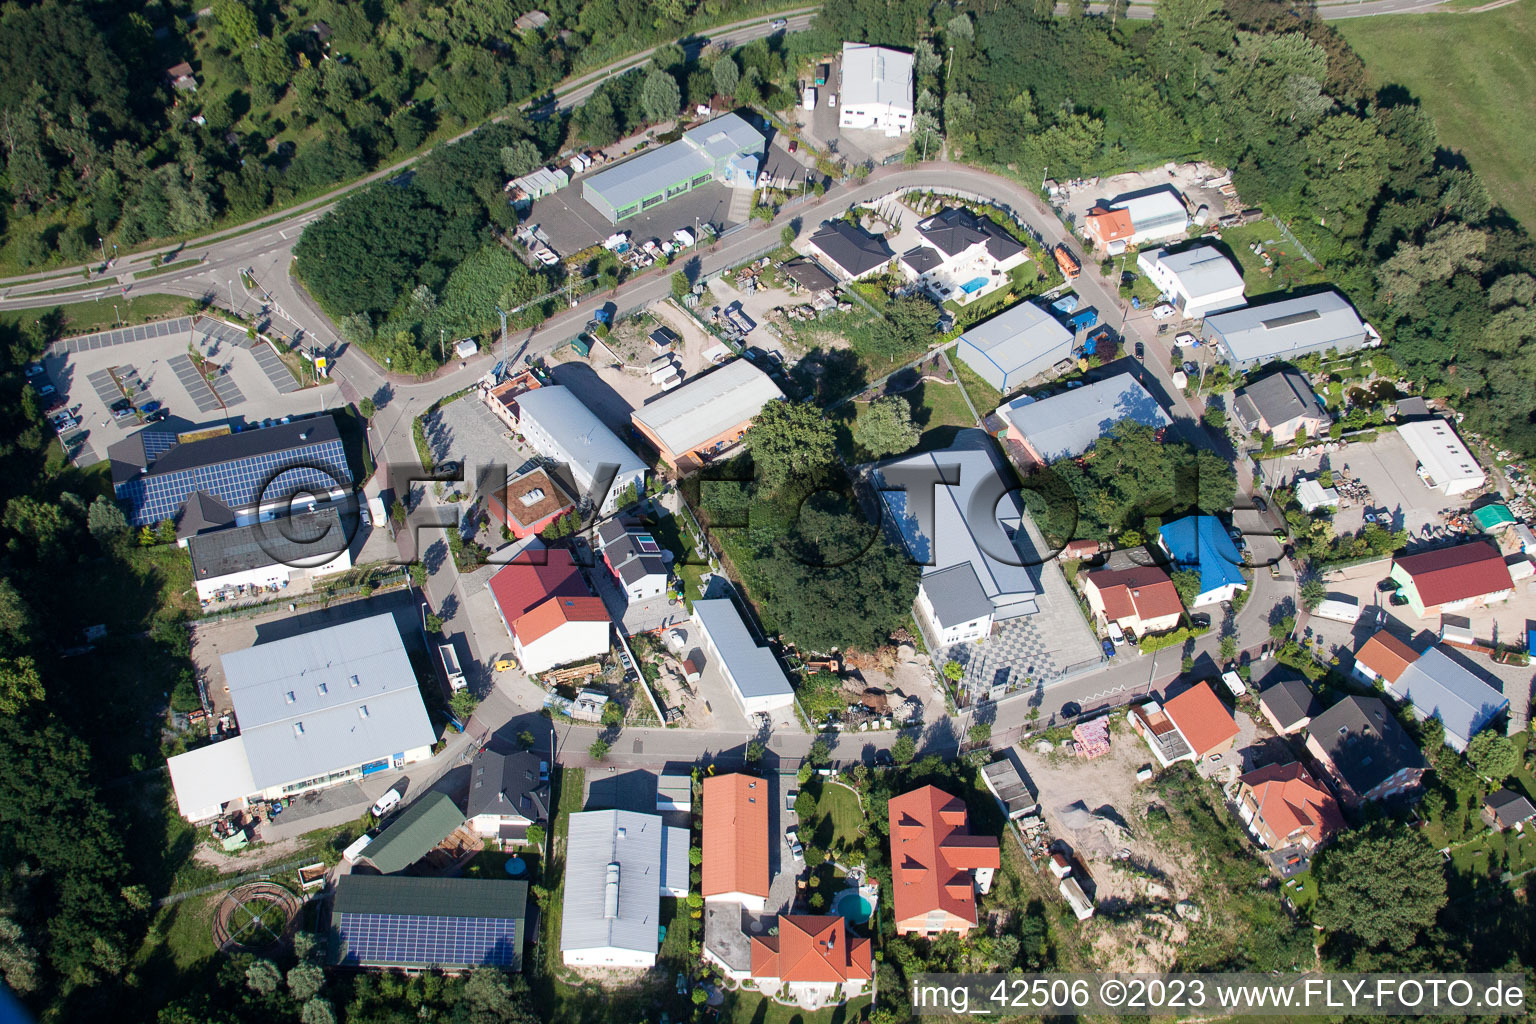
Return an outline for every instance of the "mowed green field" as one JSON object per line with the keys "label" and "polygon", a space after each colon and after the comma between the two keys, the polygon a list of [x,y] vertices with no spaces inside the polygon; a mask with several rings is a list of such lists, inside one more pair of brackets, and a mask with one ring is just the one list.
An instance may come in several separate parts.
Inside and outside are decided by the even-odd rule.
{"label": "mowed green field", "polygon": [[1531,188],[1532,168],[1536,166],[1536,134],[1528,129],[1536,118],[1536,0],[1519,0],[1513,5],[1481,13],[1435,13],[1349,19],[1332,23],[1365,61],[1372,86],[1398,84],[1407,87],[1435,120],[1440,144],[1462,153],[1487,186],[1494,200],[1530,230],[1536,234],[1536,189]]}

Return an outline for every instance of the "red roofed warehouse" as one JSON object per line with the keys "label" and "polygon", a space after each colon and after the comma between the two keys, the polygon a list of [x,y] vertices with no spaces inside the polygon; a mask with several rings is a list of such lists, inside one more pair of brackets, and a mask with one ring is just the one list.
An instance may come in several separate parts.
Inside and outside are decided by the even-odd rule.
{"label": "red roofed warehouse", "polygon": [[1239,778],[1238,802],[1240,815],[1256,837],[1270,850],[1296,845],[1311,851],[1326,842],[1331,835],[1343,828],[1344,822],[1337,803],[1326,786],[1312,777],[1300,763],[1294,762],[1284,765],[1268,765]]}
{"label": "red roofed warehouse", "polygon": [[517,659],[525,672],[537,673],[556,666],[605,654],[609,647],[610,620],[600,599],[592,596],[567,550],[526,550],[492,577],[488,584],[502,620],[512,638]]}
{"label": "red roofed warehouse", "polygon": [[778,935],[751,936],[751,975],[761,990],[770,995],[782,995],[809,1008],[841,1002],[863,993],[872,979],[871,940],[849,935],[843,916],[781,915],[777,918]]}
{"label": "red roofed warehouse", "polygon": [[948,931],[964,935],[977,924],[976,890],[986,893],[1001,862],[997,837],[974,835],[969,833],[965,801],[929,785],[889,800],[889,823],[896,933],[933,935]]}
{"label": "red roofed warehouse", "polygon": [[769,801],[766,781],[744,774],[708,776],[703,782],[702,881],[701,893],[706,901],[736,901],[749,911],[762,912],[769,894]]}
{"label": "red roofed warehouse", "polygon": [[1503,557],[1496,546],[1485,541],[1472,542],[1394,559],[1390,576],[1401,588],[1415,614],[1422,618],[1448,611],[1457,611],[1508,599],[1513,593],[1513,582]]}
{"label": "red roofed warehouse", "polygon": [[1083,592],[1095,617],[1106,627],[1112,622],[1118,624],[1121,629],[1139,635],[1175,629],[1184,610],[1177,591],[1167,573],[1157,566],[1139,566],[1121,570],[1099,570],[1087,573],[1083,578]]}

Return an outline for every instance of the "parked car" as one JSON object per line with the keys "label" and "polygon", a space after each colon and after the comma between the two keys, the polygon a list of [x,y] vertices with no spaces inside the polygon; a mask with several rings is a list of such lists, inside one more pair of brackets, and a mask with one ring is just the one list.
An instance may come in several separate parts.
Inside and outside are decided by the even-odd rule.
{"label": "parked car", "polygon": [[1381,593],[1395,592],[1398,588],[1398,582],[1390,578],[1379,581],[1376,586],[1376,590]]}
{"label": "parked car", "polygon": [[1117,622],[1112,621],[1108,623],[1107,631],[1110,639],[1116,647],[1123,646],[1126,642],[1126,638],[1124,632]]}
{"label": "parked car", "polygon": [[788,21],[782,18],[773,20],[770,25],[773,32],[778,32],[785,31],[788,26]]}
{"label": "parked car", "polygon": [[1181,332],[1175,336],[1175,344],[1181,346],[1198,346],[1199,340],[1193,333],[1187,332]]}
{"label": "parked car", "polygon": [[371,812],[375,818],[381,820],[385,817],[399,805],[402,799],[401,794],[397,789],[391,788],[371,807]]}
{"label": "parked car", "polygon": [[150,401],[139,407],[138,411],[143,414],[148,415],[154,413],[162,407],[162,403],[158,401]]}
{"label": "parked car", "polygon": [[1159,320],[1164,320],[1172,318],[1176,312],[1175,308],[1171,305],[1166,303],[1155,305],[1152,311],[1153,318]]}
{"label": "parked car", "polygon": [[1066,718],[1074,718],[1082,713],[1082,709],[1081,705],[1075,702],[1067,702],[1061,707],[1060,712],[1061,717]]}
{"label": "parked car", "polygon": [[1193,627],[1200,628],[1209,628],[1211,624],[1211,620],[1209,614],[1203,613],[1191,613],[1190,620]]}
{"label": "parked car", "polygon": [[1198,377],[1199,373],[1199,365],[1192,361],[1185,361],[1182,368],[1186,374],[1192,377]]}
{"label": "parked car", "polygon": [[48,398],[56,393],[56,389],[54,385],[41,378],[34,378],[33,382],[39,395],[44,398]]}
{"label": "parked car", "polygon": [[169,414],[168,409],[161,407],[154,412],[146,416],[146,422],[157,422],[166,418]]}
{"label": "parked car", "polygon": [[787,148],[787,152],[792,155],[798,152],[798,141],[793,139],[789,141]]}
{"label": "parked car", "polygon": [[836,108],[837,104],[837,98],[835,93],[828,93],[828,108]]}
{"label": "parked car", "polygon": [[29,364],[26,369],[26,375],[29,379],[41,375],[45,372],[44,367],[38,364]]}
{"label": "parked car", "polygon": [[1105,659],[1114,658],[1116,653],[1113,643],[1108,639],[1101,640],[1101,646]]}
{"label": "parked car", "polygon": [[359,510],[360,524],[364,527],[371,527],[371,519],[369,511],[366,504],[359,504]]}
{"label": "parked car", "polygon": [[1144,344],[1141,341],[1136,342],[1134,347],[1135,357],[1139,360],[1144,360],[1145,354]]}
{"label": "parked car", "polygon": [[1252,501],[1256,510],[1261,513],[1268,513],[1268,506],[1266,501],[1262,498],[1258,496],[1253,496]]}

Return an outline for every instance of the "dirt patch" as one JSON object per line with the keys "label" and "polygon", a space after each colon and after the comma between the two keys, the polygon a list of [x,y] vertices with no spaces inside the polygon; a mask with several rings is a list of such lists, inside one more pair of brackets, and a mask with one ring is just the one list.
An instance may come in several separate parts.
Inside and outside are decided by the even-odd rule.
{"label": "dirt patch", "polygon": [[221,851],[205,844],[197,847],[193,854],[193,860],[198,864],[212,867],[223,873],[248,872],[296,855],[302,849],[299,838],[291,838],[270,843],[237,855]]}

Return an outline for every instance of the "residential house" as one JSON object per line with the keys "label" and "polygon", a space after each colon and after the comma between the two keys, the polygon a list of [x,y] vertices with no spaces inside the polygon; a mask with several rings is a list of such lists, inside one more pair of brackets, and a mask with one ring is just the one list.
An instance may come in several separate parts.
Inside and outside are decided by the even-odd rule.
{"label": "residential house", "polygon": [[557,385],[522,391],[514,399],[517,412],[517,429],[531,448],[569,473],[574,484],[573,493],[583,505],[590,505],[606,515],[617,512],[621,495],[632,485],[637,493],[643,494],[648,471],[645,464],[567,388]]}
{"label": "residential house", "polygon": [[506,755],[483,750],[471,761],[469,787],[466,812],[469,824],[477,835],[504,844],[519,844],[527,841],[527,828],[532,825],[544,825],[549,819],[551,793],[547,770],[537,755],[529,751]]}
{"label": "residential house", "polygon": [[601,600],[591,594],[568,550],[524,550],[487,581],[505,628],[513,641],[514,652],[524,672],[534,674],[557,666],[603,655],[609,648],[611,622]]}
{"label": "residential house", "polygon": [[689,890],[689,834],[686,828],[666,826],[660,815],[623,810],[598,810],[569,814],[560,945],[563,962],[568,966],[634,968],[653,968],[660,945],[661,897],[685,898]]}
{"label": "residential house", "polygon": [[175,91],[185,91],[196,92],[198,85],[192,66],[184,61],[166,69],[165,78]]}
{"label": "residential house", "polygon": [[1536,807],[1525,795],[1506,789],[1501,789],[1487,796],[1484,802],[1481,813],[1482,820],[1490,827],[1498,831],[1504,831],[1510,828],[1520,828],[1536,816]]}
{"label": "residential house", "polygon": [[1457,612],[1506,600],[1513,595],[1514,584],[1507,565],[1496,545],[1486,540],[1475,540],[1463,544],[1395,558],[1390,574],[1416,615],[1422,617],[1449,612]]}
{"label": "residential house", "polygon": [[1230,748],[1239,730],[1231,714],[1206,682],[1201,682],[1178,696],[1161,703],[1150,699],[1131,708],[1128,719],[1132,727],[1148,744],[1159,764],[1165,767],[1180,761],[1197,761],[1211,754],[1224,752]]}
{"label": "residential house", "polygon": [[855,281],[883,270],[895,256],[883,237],[869,234],[860,227],[841,218],[825,222],[806,242],[807,248],[827,264],[841,281]]}
{"label": "residential house", "polygon": [[1344,819],[1336,801],[1326,786],[1312,777],[1300,763],[1292,762],[1287,764],[1271,764],[1241,776],[1238,781],[1237,800],[1239,815],[1264,847],[1273,850],[1296,846],[1308,851],[1316,849],[1344,827]]}
{"label": "residential house", "polygon": [[961,431],[951,448],[883,462],[872,470],[872,479],[911,558],[924,569],[913,609],[932,650],[988,636],[994,623],[1037,613],[1039,585],[1024,566],[1038,563],[1022,525],[1022,507],[1014,483],[1004,476],[989,440],[979,431]]}
{"label": "residential house", "polygon": [[1349,696],[1311,719],[1306,749],[1333,782],[1343,803],[1351,806],[1367,801],[1389,798],[1416,790],[1427,766],[1417,746],[1402,728],[1384,702],[1376,698]]}
{"label": "residential house", "polygon": [[757,644],[734,601],[728,597],[694,600],[692,610],[692,621],[699,631],[703,647],[729,685],[740,708],[746,714],[768,713],[790,707],[794,702],[793,689],[772,651]]}
{"label": "residential house", "polygon": [[1138,636],[1170,630],[1177,627],[1184,610],[1177,591],[1167,573],[1158,566],[1148,565],[1121,569],[1101,569],[1081,574],[1082,589],[1093,615],[1104,629],[1113,621],[1122,629]]}
{"label": "residential house", "polygon": [[845,41],[842,51],[839,126],[843,128],[882,130],[888,137],[894,137],[911,131],[914,108],[914,58],[912,54],[889,48]]}
{"label": "residential house", "polygon": [[225,653],[220,657],[228,700],[239,734],[167,759],[167,764],[181,815],[193,823],[217,817],[227,804],[240,800],[271,800],[354,781],[378,772],[428,759],[437,734],[428,717],[411,663],[392,614],[384,613]]}
{"label": "residential house", "polygon": [[1188,211],[1182,197],[1171,187],[1165,186],[1123,196],[1091,209],[1084,222],[1084,233],[1089,240],[1112,255],[1117,255],[1128,247],[1141,246],[1148,242],[1162,241],[1184,235],[1189,225]]}
{"label": "residential house", "polygon": [[1473,455],[1447,420],[1437,417],[1399,425],[1398,433],[1418,461],[1416,471],[1425,485],[1449,496],[1457,496],[1482,488],[1486,482],[1486,475]]}
{"label": "residential house", "polygon": [[1379,680],[1385,685],[1395,684],[1405,669],[1419,658],[1419,654],[1412,647],[1386,630],[1380,630],[1367,639],[1354,654],[1351,673],[1368,685],[1375,685]]}
{"label": "residential house", "polygon": [[1295,359],[1304,355],[1332,351],[1343,353],[1379,343],[1381,338],[1372,327],[1361,320],[1351,305],[1338,292],[1327,291],[1309,295],[1246,307],[1207,316],[1202,331],[1203,337],[1214,346],[1217,354],[1235,369],[1247,370],[1281,359]]}
{"label": "residential house", "polygon": [[1176,571],[1198,571],[1200,589],[1190,608],[1231,600],[1237,591],[1249,589],[1240,569],[1242,559],[1226,529],[1219,519],[1210,515],[1194,515],[1165,524],[1160,529],[1159,544]]}
{"label": "residential house", "polygon": [[701,893],[706,902],[732,902],[758,914],[764,910],[769,893],[769,802],[769,781],[745,774],[733,773],[708,777],[703,782],[702,850],[703,854]]}
{"label": "residential house", "polygon": [[345,873],[338,878],[331,907],[327,963],[335,967],[422,971],[464,972],[484,967],[520,971],[523,950],[528,940],[525,920],[528,882],[502,879],[436,878]]}
{"label": "residential house", "polygon": [[994,388],[1006,395],[1023,387],[1026,382],[1064,362],[1070,363],[1075,336],[1053,316],[1034,302],[1023,301],[970,328],[960,336],[955,351],[956,356]]}
{"label": "residential house", "polygon": [[1436,718],[1444,726],[1444,744],[1459,752],[1464,752],[1473,736],[1509,708],[1509,702],[1501,692],[1454,660],[1439,647],[1431,647],[1403,669],[1396,680],[1387,684],[1387,693],[1408,703],[1417,719]]}
{"label": "residential house", "polygon": [[[192,563],[193,583],[201,603],[266,590],[282,590],[296,583],[342,572],[352,566],[349,541],[335,506],[328,505],[284,518],[194,533],[185,539]],[[199,502],[189,501],[187,509]]]}
{"label": "residential house", "polygon": [[842,915],[780,915],[776,920],[777,934],[751,935],[750,975],[759,989],[771,995],[776,994],[808,1008],[838,1003],[863,994],[873,980],[872,945],[870,939],[850,935]]}
{"label": "residential house", "polygon": [[964,207],[949,207],[917,223],[917,230],[925,242],[902,254],[898,266],[908,282],[927,291],[939,302],[952,300],[962,306],[1010,285],[1010,272],[1028,260],[1028,248],[990,218],[977,216]]}
{"label": "residential house", "polygon": [[631,418],[635,430],[658,450],[662,461],[686,474],[735,446],[764,406],[785,396],[768,375],[744,357],[714,368],[633,411]]}
{"label": "residential house", "polygon": [[1331,425],[1332,419],[1302,373],[1290,367],[1267,375],[1239,389],[1234,402],[1234,412],[1246,431],[1271,434],[1277,444],[1289,444],[1303,429],[1312,439],[1322,436]]}
{"label": "residential house", "polygon": [[605,565],[616,581],[629,602],[642,601],[665,594],[670,574],[660,546],[651,533],[633,522],[616,518],[605,521],[596,532],[597,547]]}
{"label": "residential house", "polygon": [[965,935],[977,924],[976,893],[988,893],[994,872],[1001,866],[997,837],[970,834],[965,801],[931,785],[891,798],[888,807],[895,932],[933,936],[947,931]]}
{"label": "residential house", "polygon": [[1160,292],[1170,297],[1172,303],[1186,318],[1197,319],[1212,313],[1243,306],[1245,302],[1245,286],[1240,271],[1221,251],[1211,246],[1199,245],[1172,254],[1167,249],[1141,250],[1136,262]]}
{"label": "residential house", "polygon": [[1274,681],[1260,689],[1259,698],[1261,712],[1278,734],[1287,735],[1307,728],[1313,716],[1321,710],[1321,705],[1316,695],[1304,679],[1285,668],[1269,674]]}
{"label": "residential house", "polygon": [[562,488],[554,475],[541,468],[534,468],[518,475],[509,476],[503,489],[491,492],[486,500],[492,518],[508,527],[514,538],[519,540],[538,535],[555,521],[575,509],[575,502]]}
{"label": "residential house", "polygon": [[1159,404],[1131,373],[1123,373],[1043,399],[1021,398],[996,409],[997,416],[1007,424],[1007,438],[1019,447],[1024,469],[1084,454],[1101,438],[1109,434],[1117,424],[1129,420],[1160,431],[1172,423]]}
{"label": "residential house", "polygon": [[389,875],[405,871],[447,840],[466,822],[466,815],[453,798],[442,791],[429,791],[416,800],[397,816],[365,847],[358,860],[375,868],[380,874]]}

